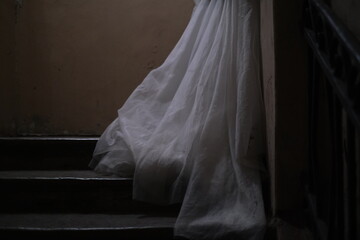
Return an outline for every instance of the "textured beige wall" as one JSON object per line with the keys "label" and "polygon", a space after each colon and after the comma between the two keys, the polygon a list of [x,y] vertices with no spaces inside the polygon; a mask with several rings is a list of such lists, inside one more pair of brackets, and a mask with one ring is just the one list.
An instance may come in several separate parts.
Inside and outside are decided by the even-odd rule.
{"label": "textured beige wall", "polygon": [[360,38],[360,1],[358,0],[331,0],[332,7],[338,16],[343,22],[354,34],[359,40]]}
{"label": "textured beige wall", "polygon": [[[10,36],[0,44],[6,51],[16,42],[14,61],[13,72],[1,75],[2,96],[6,101],[0,101],[0,135],[29,134],[73,135],[86,134],[100,134],[104,129],[117,115],[117,110],[124,102],[136,86],[140,83],[150,70],[160,65],[179,39],[191,15],[193,4],[192,0],[70,0],[29,0],[15,1],[1,0],[0,4],[2,11],[6,11],[8,23],[2,22],[7,28],[0,31],[13,32],[15,37]],[[10,5],[15,5],[16,1],[22,5],[13,13],[14,6],[4,9]],[[10,28],[16,23],[14,30]]]}

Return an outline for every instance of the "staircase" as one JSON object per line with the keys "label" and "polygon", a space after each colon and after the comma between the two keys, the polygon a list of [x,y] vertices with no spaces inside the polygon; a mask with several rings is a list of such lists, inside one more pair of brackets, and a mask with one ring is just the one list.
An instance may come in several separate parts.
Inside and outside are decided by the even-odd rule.
{"label": "staircase", "polygon": [[132,200],[132,179],[109,176],[102,176],[91,171],[88,167],[97,138],[87,138],[26,137],[22,138],[0,138],[0,187],[1,191],[0,204],[0,233],[1,239],[11,239],[35,237],[39,239],[80,239],[112,238],[117,239],[164,239],[168,240],[173,238],[173,228],[179,208],[179,206],[157,206]]}

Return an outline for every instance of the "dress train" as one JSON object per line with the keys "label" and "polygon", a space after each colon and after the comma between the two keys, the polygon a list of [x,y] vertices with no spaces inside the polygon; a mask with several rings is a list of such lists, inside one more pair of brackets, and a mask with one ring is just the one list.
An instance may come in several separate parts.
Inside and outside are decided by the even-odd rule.
{"label": "dress train", "polygon": [[259,240],[263,238],[265,218],[259,173],[260,166],[259,160],[264,152],[263,115],[259,71],[259,0],[198,0],[189,23],[179,42],[162,65],[151,72],[135,90],[118,112],[118,117],[107,128],[98,141],[90,166],[99,172],[134,178],[133,193],[134,199],[159,204],[183,203],[175,227],[175,235],[193,239],[246,239]]}

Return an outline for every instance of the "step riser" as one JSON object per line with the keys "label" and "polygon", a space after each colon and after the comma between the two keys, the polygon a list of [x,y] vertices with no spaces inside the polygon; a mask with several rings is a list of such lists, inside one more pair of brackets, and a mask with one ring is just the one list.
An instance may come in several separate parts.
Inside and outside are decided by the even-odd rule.
{"label": "step riser", "polygon": [[0,139],[0,145],[1,159],[0,170],[4,171],[7,170],[78,170],[89,169],[88,165],[91,160],[96,143],[96,139],[90,140],[48,140],[50,141],[42,140],[4,140]]}
{"label": "step riser", "polygon": [[0,230],[0,234],[3,239],[64,239],[116,239],[139,240],[149,239],[164,240],[169,240],[173,239],[173,228],[164,228],[158,229],[139,229],[117,230],[91,230],[53,231],[19,230]]}
{"label": "step riser", "polygon": [[45,184],[38,184],[35,186],[31,184],[27,184],[10,189],[16,185],[10,183],[5,191],[4,187],[2,191],[4,197],[1,200],[0,212],[56,212],[60,213],[65,212],[106,212],[108,211],[123,212],[131,211],[137,209],[131,198],[131,189],[120,188],[118,192],[108,187],[85,186],[77,188],[76,186],[63,184],[57,186],[56,184],[49,185]]}
{"label": "step riser", "polygon": [[[89,169],[88,164],[91,159],[91,155],[86,156],[72,157],[63,156],[59,157],[46,156],[34,157],[19,157],[21,158],[15,157],[1,157],[1,164],[0,171],[17,170],[85,170]],[[23,160],[26,159],[26,161]]]}
{"label": "step riser", "polygon": [[71,212],[78,213],[101,213],[105,212],[120,213],[150,213],[154,212],[172,215],[178,211],[178,206],[172,206],[168,207],[160,206],[156,206],[132,200],[132,189],[131,182],[119,183],[116,181],[96,181],[86,180],[82,181],[74,180],[27,180],[0,180],[0,187],[2,190],[2,197],[0,200],[0,212],[7,213],[31,212],[46,213],[67,213]]}

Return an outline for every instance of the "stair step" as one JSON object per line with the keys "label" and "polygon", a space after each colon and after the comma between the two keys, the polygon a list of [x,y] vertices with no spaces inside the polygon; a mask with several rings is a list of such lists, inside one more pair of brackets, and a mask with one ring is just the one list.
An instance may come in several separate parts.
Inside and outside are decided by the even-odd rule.
{"label": "stair step", "polygon": [[2,196],[0,199],[0,212],[5,213],[36,212],[46,213],[50,212],[55,213],[68,213],[72,212],[79,213],[101,213],[105,212],[124,213],[151,213],[156,212],[165,216],[169,214],[176,215],[180,206],[158,206],[132,200],[132,179],[112,176],[103,176],[92,171],[0,171],[0,187],[2,191]]}
{"label": "stair step", "polygon": [[4,171],[7,170],[86,170],[91,159],[98,137],[0,137],[0,145],[1,159],[0,170]]}
{"label": "stair step", "polygon": [[0,214],[0,235],[5,238],[14,239],[17,237],[32,237],[53,239],[54,237],[58,239],[73,238],[91,238],[91,239],[108,237],[122,239],[172,239],[173,233],[173,229],[176,219],[175,217],[160,217],[137,214],[120,215],[110,214]]}

